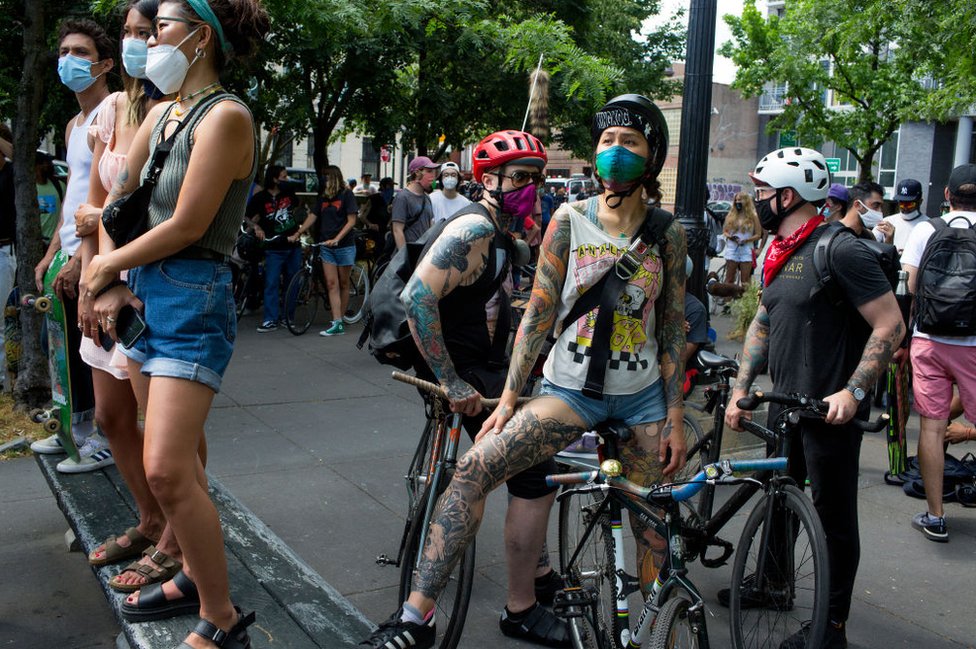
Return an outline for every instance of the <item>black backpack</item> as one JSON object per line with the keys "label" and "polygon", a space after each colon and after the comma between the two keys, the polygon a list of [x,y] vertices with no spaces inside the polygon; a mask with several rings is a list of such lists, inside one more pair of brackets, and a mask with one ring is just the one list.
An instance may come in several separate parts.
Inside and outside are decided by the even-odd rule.
{"label": "black backpack", "polygon": [[[472,214],[486,215],[494,228],[494,223],[483,206],[473,203],[449,218],[435,225],[416,241],[407,244],[396,252],[370,291],[364,310],[364,329],[357,343],[357,348],[362,349],[368,340],[368,350],[381,364],[394,366],[402,370],[411,369],[422,357],[409,330],[406,311],[400,299],[401,294],[417,265],[447,225],[460,217]],[[493,254],[485,272],[494,271]],[[503,278],[499,276],[495,281],[499,287]]]}
{"label": "black backpack", "polygon": [[918,268],[915,296],[915,322],[919,331],[926,334],[948,336],[970,336],[976,334],[976,225],[971,224],[964,216],[954,218],[967,221],[968,228],[951,227],[943,218],[931,219],[934,232],[928,240]]}
{"label": "black backpack", "polygon": [[812,298],[821,291],[827,291],[827,296],[832,305],[841,305],[845,300],[843,294],[834,280],[831,245],[836,238],[843,233],[853,236],[875,256],[893,291],[897,288],[898,280],[898,272],[902,270],[896,246],[871,239],[859,238],[852,230],[839,222],[833,222],[825,226],[828,230],[822,234],[814,249],[813,260],[818,279],[817,285],[811,290],[810,297]]}

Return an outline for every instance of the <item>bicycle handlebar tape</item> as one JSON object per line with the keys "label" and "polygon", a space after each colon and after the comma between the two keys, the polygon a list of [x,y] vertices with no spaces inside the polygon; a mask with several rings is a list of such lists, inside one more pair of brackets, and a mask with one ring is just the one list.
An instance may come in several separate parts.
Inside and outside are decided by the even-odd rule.
{"label": "bicycle handlebar tape", "polygon": [[737,472],[778,471],[786,470],[788,461],[786,457],[775,457],[773,458],[739,460],[731,460],[729,464],[732,471]]}
{"label": "bicycle handlebar tape", "polygon": [[586,471],[582,472],[547,475],[545,479],[547,486],[551,487],[560,485],[579,484],[585,484],[594,481],[599,475],[599,471]]}
{"label": "bicycle handlebar tape", "polygon": [[866,421],[854,419],[849,422],[856,428],[864,432],[874,433],[879,432],[887,427],[890,417],[887,413],[883,413],[874,421]]}

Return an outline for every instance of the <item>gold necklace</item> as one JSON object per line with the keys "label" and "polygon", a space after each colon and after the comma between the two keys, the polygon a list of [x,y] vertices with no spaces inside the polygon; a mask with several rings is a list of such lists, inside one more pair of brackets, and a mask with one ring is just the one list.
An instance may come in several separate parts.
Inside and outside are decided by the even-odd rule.
{"label": "gold necklace", "polygon": [[181,117],[186,111],[181,109],[181,104],[191,100],[212,90],[212,91],[221,90],[222,87],[219,81],[217,81],[185,97],[185,98],[178,94],[176,100],[176,104],[174,111],[177,117]]}

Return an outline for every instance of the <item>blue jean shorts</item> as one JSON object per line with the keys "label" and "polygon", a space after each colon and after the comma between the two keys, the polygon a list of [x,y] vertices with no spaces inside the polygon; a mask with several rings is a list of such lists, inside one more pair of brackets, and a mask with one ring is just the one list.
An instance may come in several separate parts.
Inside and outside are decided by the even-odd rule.
{"label": "blue jean shorts", "polygon": [[666,418],[667,410],[663,389],[663,381],[659,379],[646,388],[636,393],[627,395],[605,395],[602,401],[584,396],[581,391],[562,387],[543,379],[539,394],[558,398],[569,406],[585,423],[588,429],[592,429],[599,423],[611,419],[623,422],[629,427],[660,421]]}
{"label": "blue jean shorts", "polygon": [[146,332],[130,348],[121,350],[127,357],[141,364],[143,375],[179,378],[199,382],[218,392],[233,351],[237,326],[230,268],[227,263],[198,259],[165,259],[131,271],[128,278],[130,289],[145,305]]}
{"label": "blue jean shorts", "polygon": [[323,246],[320,249],[320,257],[323,262],[337,266],[352,266],[355,264],[356,252],[356,245],[333,248]]}

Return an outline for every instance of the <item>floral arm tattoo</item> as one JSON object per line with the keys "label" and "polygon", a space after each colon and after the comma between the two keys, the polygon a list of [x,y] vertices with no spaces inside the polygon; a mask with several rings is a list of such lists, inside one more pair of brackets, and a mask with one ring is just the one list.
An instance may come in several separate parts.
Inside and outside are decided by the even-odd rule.
{"label": "floral arm tattoo", "polygon": [[769,315],[764,305],[760,304],[756,314],[746,334],[743,347],[742,358],[735,383],[734,389],[748,392],[760,371],[766,364],[768,360],[769,342]]}
{"label": "floral arm tattoo", "polygon": [[428,365],[452,397],[468,394],[471,388],[458,377],[446,347],[439,309],[439,301],[460,285],[467,285],[477,280],[486,267],[489,257],[488,251],[494,237],[494,229],[484,218],[460,219],[443,231],[421,261],[400,296],[406,310],[408,323],[416,344]]}
{"label": "floral arm tattoo", "polygon": [[904,326],[900,321],[891,331],[880,331],[875,329],[870,336],[866,344],[860,360],[849,382],[852,386],[861,388],[867,391],[876,384],[883,371],[887,369],[889,361],[904,335]]}
{"label": "floral arm tattoo", "polygon": [[675,220],[670,226],[666,234],[667,243],[664,254],[665,274],[665,283],[658,298],[663,301],[663,320],[655,325],[661,329],[658,336],[661,374],[664,381],[664,391],[668,409],[682,407],[683,399],[684,363],[681,355],[686,343],[686,335],[684,330],[685,264],[687,253],[686,237],[683,227]]}
{"label": "floral arm tattoo", "polygon": [[531,295],[516,335],[506,388],[517,394],[521,392],[555,320],[566,276],[570,250],[571,232],[569,215],[558,211],[553,217],[540,247],[536,274]]}

